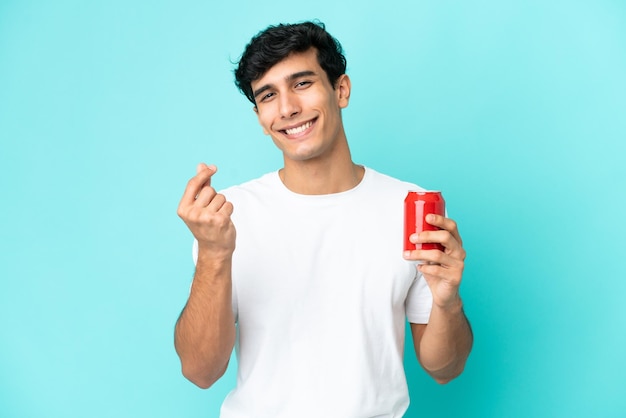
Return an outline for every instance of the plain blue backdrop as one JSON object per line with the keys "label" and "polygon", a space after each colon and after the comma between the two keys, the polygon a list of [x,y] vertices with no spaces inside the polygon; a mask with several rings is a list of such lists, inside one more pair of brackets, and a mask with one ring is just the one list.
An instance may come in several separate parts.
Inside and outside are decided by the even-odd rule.
{"label": "plain blue backdrop", "polygon": [[190,234],[175,212],[181,193],[199,161],[219,165],[216,187],[232,185],[281,167],[281,156],[260,129],[249,102],[233,87],[232,66],[252,35],[270,24],[318,18],[343,43],[353,84],[352,100],[344,115],[355,161],[422,186],[444,190],[450,216],[458,221],[468,254],[462,292],[475,334],[475,346],[464,375],[447,386],[438,386],[422,372],[410,350],[405,355],[412,401],[408,417],[626,417],[626,270],[624,266],[626,99],[626,2],[617,0],[559,1],[360,1],[274,2],[1,0],[0,9],[0,416],[4,418],[216,417],[223,397],[234,385],[235,362],[216,386],[204,392],[183,379],[173,345],[173,325],[185,302],[193,272]]}

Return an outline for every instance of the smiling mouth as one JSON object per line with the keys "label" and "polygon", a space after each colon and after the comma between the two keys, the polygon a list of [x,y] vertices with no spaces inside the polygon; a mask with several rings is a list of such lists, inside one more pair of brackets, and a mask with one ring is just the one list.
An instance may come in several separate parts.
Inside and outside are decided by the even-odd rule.
{"label": "smiling mouth", "polygon": [[316,119],[309,121],[299,126],[292,128],[282,130],[280,131],[288,135],[297,135],[305,131],[311,127],[315,122]]}

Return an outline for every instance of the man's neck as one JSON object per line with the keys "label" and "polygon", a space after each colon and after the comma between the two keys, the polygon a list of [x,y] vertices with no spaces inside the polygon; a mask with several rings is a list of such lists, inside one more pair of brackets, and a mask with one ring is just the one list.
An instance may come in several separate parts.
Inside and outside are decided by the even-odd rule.
{"label": "man's neck", "polygon": [[349,158],[340,164],[327,161],[286,162],[285,167],[279,171],[279,175],[284,185],[290,190],[298,194],[313,195],[318,195],[338,193],[349,190],[357,186],[361,182],[365,171],[363,167],[355,164]]}

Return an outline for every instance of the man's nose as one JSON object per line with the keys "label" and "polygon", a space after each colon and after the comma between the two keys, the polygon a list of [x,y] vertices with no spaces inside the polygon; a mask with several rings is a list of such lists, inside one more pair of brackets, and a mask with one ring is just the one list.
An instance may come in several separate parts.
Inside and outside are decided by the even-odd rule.
{"label": "man's nose", "polygon": [[300,106],[297,99],[293,94],[288,93],[280,96],[280,113],[282,118],[290,118],[300,113]]}

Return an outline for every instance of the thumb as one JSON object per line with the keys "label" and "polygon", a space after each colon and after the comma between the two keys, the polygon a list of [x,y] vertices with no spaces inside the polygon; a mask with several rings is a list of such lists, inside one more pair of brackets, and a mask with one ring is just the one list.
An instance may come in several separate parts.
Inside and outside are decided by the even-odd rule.
{"label": "thumb", "polygon": [[208,165],[204,163],[199,163],[196,168],[197,174],[206,169],[209,169],[215,172],[217,171],[217,167],[214,165]]}

